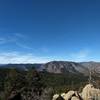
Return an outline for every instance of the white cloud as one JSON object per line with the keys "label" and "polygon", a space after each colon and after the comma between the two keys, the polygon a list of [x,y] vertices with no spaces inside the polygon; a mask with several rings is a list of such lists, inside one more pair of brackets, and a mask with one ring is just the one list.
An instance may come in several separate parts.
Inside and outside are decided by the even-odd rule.
{"label": "white cloud", "polygon": [[51,60],[49,57],[42,57],[34,56],[33,54],[29,53],[24,54],[17,52],[8,52],[4,53],[0,53],[0,64],[4,64],[13,63],[45,63]]}
{"label": "white cloud", "polygon": [[50,57],[44,56],[35,56],[35,55],[31,53],[27,53],[15,52],[6,52],[0,53],[0,64],[16,63],[46,63],[47,62],[56,60],[59,61],[63,60],[64,62],[64,60],[67,61],[65,60],[70,61],[75,61],[73,62],[77,61],[75,62],[91,61],[97,61],[99,60],[92,58],[94,57],[90,57],[90,51],[86,50],[81,50],[81,51],[74,53],[70,54],[67,59],[62,57],[60,58],[61,57],[48,56]]}

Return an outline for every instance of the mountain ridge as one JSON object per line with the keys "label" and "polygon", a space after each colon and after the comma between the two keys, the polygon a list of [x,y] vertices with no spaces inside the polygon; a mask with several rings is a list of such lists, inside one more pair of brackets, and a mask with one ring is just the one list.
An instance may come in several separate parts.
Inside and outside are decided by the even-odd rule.
{"label": "mountain ridge", "polygon": [[22,70],[26,70],[26,71],[30,69],[30,68],[34,68],[39,71],[43,71],[45,70],[46,72],[53,73],[57,73],[55,74],[60,73],[69,73],[67,72],[72,73],[78,73],[87,74],[85,75],[89,74],[90,69],[91,70],[94,71],[98,73],[100,73],[100,62],[88,61],[90,62],[80,62],[66,61],[50,61],[52,62],[48,62],[44,64],[43,63],[39,64],[41,63],[37,64],[39,63],[29,64],[0,64],[0,68],[16,68]]}

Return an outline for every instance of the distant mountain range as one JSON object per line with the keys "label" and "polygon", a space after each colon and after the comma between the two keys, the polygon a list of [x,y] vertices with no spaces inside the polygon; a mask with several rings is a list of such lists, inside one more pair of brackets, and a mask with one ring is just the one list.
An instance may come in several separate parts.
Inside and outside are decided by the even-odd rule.
{"label": "distant mountain range", "polygon": [[35,69],[40,71],[41,69],[42,64],[0,64],[0,68],[15,68],[19,70],[23,70],[26,71],[30,69]]}
{"label": "distant mountain range", "polygon": [[75,73],[73,74],[81,73],[87,75],[89,74],[89,70],[93,71],[97,73],[100,73],[100,63],[98,62],[81,62],[77,63],[79,62],[64,61],[53,61],[49,62],[45,64],[3,64],[5,65],[1,64],[0,67],[1,68],[16,68],[22,70],[26,70],[26,71],[32,68],[34,68],[39,71],[45,71],[51,73]]}

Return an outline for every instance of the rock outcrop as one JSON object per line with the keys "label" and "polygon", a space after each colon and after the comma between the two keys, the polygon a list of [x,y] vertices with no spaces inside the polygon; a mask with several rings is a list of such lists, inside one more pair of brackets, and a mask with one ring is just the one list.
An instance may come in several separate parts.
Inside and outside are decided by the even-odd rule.
{"label": "rock outcrop", "polygon": [[66,93],[58,94],[54,95],[55,99],[52,100],[58,100],[59,96],[59,95],[65,100],[100,100],[100,89],[95,88],[92,84],[87,84],[83,89],[81,93],[79,93],[76,91],[74,91],[72,90]]}

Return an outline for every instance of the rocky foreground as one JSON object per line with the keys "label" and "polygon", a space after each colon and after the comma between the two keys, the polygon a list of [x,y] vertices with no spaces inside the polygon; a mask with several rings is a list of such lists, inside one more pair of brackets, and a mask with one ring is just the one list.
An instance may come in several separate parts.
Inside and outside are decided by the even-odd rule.
{"label": "rocky foreground", "polygon": [[[100,89],[94,88],[95,87],[91,84],[87,84],[83,89],[81,93],[80,93],[77,91],[75,91],[71,90],[66,93],[56,94],[53,95],[52,100],[96,100],[100,100]],[[13,92],[12,95],[7,99],[10,100],[50,100],[52,99],[43,99],[43,95],[42,98],[37,98],[40,96],[39,95],[38,93],[37,95],[38,97],[36,97],[36,99],[34,98],[34,94],[32,99],[31,96],[28,96],[26,99],[26,96],[21,94],[22,93],[17,93]],[[32,95],[31,93],[30,95]],[[48,90],[49,92],[49,89]],[[45,93],[46,95],[46,92]]]}
{"label": "rocky foreground", "polygon": [[95,87],[91,84],[87,84],[83,89],[81,93],[79,93],[76,91],[70,90],[70,91],[66,93],[56,94],[54,95],[52,100],[100,100],[100,89],[94,88]]}

